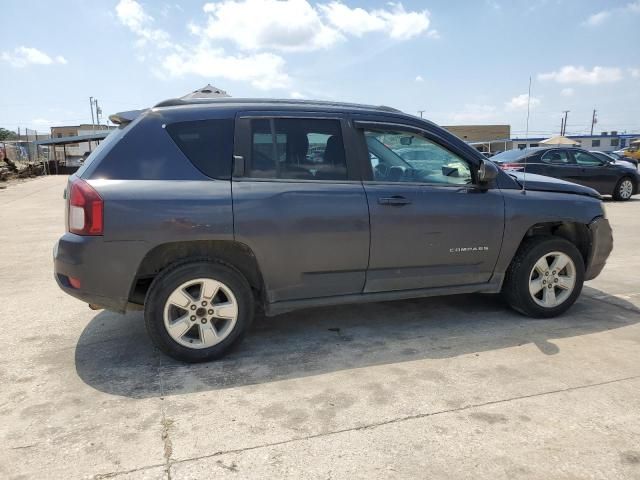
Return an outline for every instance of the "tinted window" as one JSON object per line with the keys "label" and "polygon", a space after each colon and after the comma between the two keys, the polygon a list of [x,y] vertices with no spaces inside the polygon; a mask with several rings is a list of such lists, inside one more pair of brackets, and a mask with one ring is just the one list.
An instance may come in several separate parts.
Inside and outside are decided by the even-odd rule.
{"label": "tinted window", "polygon": [[544,153],[541,158],[542,162],[550,164],[565,164],[572,163],[567,152],[562,150],[551,150]]}
{"label": "tinted window", "polygon": [[[471,170],[467,162],[443,147],[423,137],[411,133],[392,131],[365,131],[365,137],[375,181],[392,182],[408,182],[431,183],[454,184],[458,185],[472,183]],[[416,159],[403,158],[402,154],[407,152],[406,145],[410,145]]]}
{"label": "tinted window", "polygon": [[617,147],[619,144],[619,139],[617,138],[612,138],[610,141],[610,146],[615,147]]}
{"label": "tinted window", "polygon": [[592,147],[599,147],[600,145],[600,141],[599,139],[597,140],[592,140]]}
{"label": "tinted window", "polygon": [[527,152],[517,149],[511,149],[513,150],[508,150],[500,153],[492,157],[492,161],[499,163],[504,162],[518,161],[531,154],[531,152]]}
{"label": "tinted window", "polygon": [[233,119],[215,119],[211,120],[182,122],[167,125],[166,130],[185,156],[204,174],[213,178],[226,179],[230,178],[233,152]]}
{"label": "tinted window", "polygon": [[97,146],[85,160],[83,164],[76,173],[78,176],[82,177],[85,171],[89,169],[93,163],[98,161],[103,158],[106,153],[116,144],[124,134],[129,124],[124,126],[121,126],[111,131],[104,140],[100,141]]}
{"label": "tinted window", "polygon": [[576,151],[574,153],[574,157],[577,163],[581,165],[590,165],[597,166],[602,165],[602,161],[592,155],[585,152]]}
{"label": "tinted window", "polygon": [[263,119],[251,121],[251,156],[247,176],[257,178],[291,179],[312,180],[343,180],[347,178],[346,160],[340,122],[336,120],[310,119]]}

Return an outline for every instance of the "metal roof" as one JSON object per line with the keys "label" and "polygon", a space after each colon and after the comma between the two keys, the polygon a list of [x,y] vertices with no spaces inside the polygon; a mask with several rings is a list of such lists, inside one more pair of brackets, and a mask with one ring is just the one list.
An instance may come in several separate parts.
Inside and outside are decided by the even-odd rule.
{"label": "metal roof", "polygon": [[105,138],[110,132],[101,131],[103,132],[97,132],[90,134],[79,135],[42,140],[34,142],[37,145],[64,145],[77,143],[89,141],[94,140],[101,140]]}

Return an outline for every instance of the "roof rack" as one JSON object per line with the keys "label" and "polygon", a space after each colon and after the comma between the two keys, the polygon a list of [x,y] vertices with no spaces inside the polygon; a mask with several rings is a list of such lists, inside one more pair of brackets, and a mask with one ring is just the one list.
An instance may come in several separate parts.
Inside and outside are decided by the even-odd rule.
{"label": "roof rack", "polygon": [[325,101],[313,100],[287,99],[249,98],[218,97],[220,98],[201,98],[185,99],[177,98],[165,100],[155,105],[154,108],[193,105],[234,104],[247,104],[254,103],[308,105],[319,105],[339,107],[347,107],[365,109],[374,109],[397,113],[402,113],[401,111],[392,107],[382,105],[376,106],[344,102]]}

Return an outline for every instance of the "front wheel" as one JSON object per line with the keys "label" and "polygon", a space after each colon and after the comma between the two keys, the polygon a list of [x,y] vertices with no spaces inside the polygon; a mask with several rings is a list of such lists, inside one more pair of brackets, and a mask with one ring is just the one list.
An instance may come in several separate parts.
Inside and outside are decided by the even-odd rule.
{"label": "front wheel", "polygon": [[613,193],[614,200],[621,201],[626,201],[630,199],[633,194],[634,189],[634,185],[632,180],[628,177],[624,177],[618,181],[618,182]]}
{"label": "front wheel", "polygon": [[525,241],[512,261],[505,278],[502,294],[511,307],[525,315],[541,318],[553,317],[562,314],[575,302],[581,291],[584,280],[584,264],[581,254],[573,244],[563,238],[553,237],[534,237]]}
{"label": "front wheel", "polygon": [[202,261],[185,263],[171,267],[157,277],[152,283],[145,302],[145,323],[147,331],[153,342],[162,352],[178,360],[193,362],[206,361],[221,357],[240,341],[252,321],[254,309],[254,299],[247,281],[241,274],[231,267],[221,263]]}

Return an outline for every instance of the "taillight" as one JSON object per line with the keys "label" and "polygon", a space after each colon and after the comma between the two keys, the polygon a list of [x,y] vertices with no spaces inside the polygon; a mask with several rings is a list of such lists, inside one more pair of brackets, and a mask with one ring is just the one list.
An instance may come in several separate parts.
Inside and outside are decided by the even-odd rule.
{"label": "taillight", "polygon": [[523,170],[524,168],[525,167],[521,164],[515,163],[500,163],[499,165],[501,169],[506,170]]}
{"label": "taillight", "polygon": [[81,235],[103,235],[103,201],[98,192],[82,179],[76,178],[71,183],[68,195],[69,200],[68,221],[68,228],[69,232]]}

